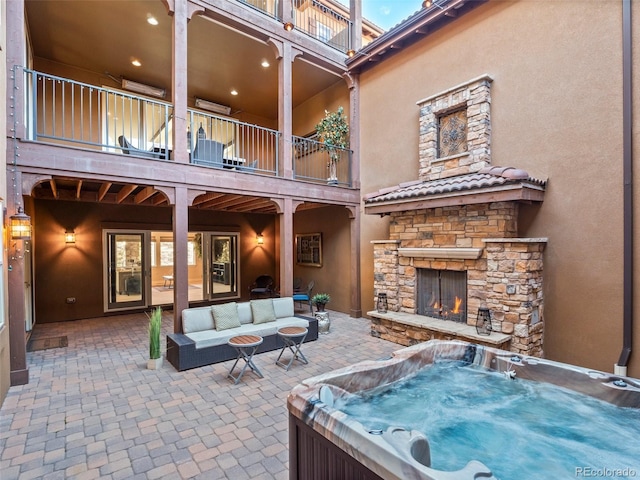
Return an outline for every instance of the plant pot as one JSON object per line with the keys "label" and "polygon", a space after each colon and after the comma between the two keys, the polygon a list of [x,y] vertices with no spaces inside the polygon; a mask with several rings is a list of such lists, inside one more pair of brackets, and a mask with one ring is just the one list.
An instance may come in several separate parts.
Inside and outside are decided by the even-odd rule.
{"label": "plant pot", "polygon": [[154,359],[149,359],[147,363],[147,369],[149,369],[156,370],[161,368],[163,363],[163,359],[161,356],[160,358]]}
{"label": "plant pot", "polygon": [[324,312],[325,310],[325,304],[321,304],[319,302],[316,306],[318,312]]}
{"label": "plant pot", "polygon": [[318,321],[318,334],[328,334],[330,330],[331,322],[329,316],[329,312],[320,311],[315,314],[315,317]]}
{"label": "plant pot", "polygon": [[333,159],[331,159],[329,163],[329,176],[327,180],[327,184],[330,185],[337,185],[338,183],[337,172],[337,161]]}

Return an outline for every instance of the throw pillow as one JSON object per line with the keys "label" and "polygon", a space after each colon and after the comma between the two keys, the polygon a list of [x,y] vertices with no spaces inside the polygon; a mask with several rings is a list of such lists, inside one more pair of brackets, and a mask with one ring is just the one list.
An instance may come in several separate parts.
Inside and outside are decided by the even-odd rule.
{"label": "throw pillow", "polygon": [[276,320],[276,317],[273,305],[272,299],[264,299],[260,300],[251,300],[250,302],[254,324],[258,324],[270,322]]}
{"label": "throw pillow", "polygon": [[236,301],[212,306],[211,307],[212,314],[215,322],[215,329],[219,331],[241,326],[238,314]]}

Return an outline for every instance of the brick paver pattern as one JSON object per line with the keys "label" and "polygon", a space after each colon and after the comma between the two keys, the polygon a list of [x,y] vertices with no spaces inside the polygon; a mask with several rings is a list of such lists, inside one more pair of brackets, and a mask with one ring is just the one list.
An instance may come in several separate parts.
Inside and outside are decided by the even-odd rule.
{"label": "brick paver pattern", "polygon": [[[148,370],[148,320],[144,314],[128,315],[35,325],[33,339],[68,335],[69,347],[27,353],[30,381],[28,385],[12,387],[0,410],[0,476],[1,480],[41,478],[47,479],[221,479],[288,479],[288,416],[286,398],[291,389],[305,379],[365,360],[385,358],[400,347],[396,344],[370,336],[370,321],[331,311],[331,333],[303,346],[309,365],[294,363],[289,372],[275,365],[278,351],[256,354],[254,360],[266,378],[260,379],[249,371],[237,386],[226,377],[232,361],[179,372],[165,360],[160,370]],[[165,334],[173,330],[172,311],[163,314],[163,353],[165,348]]]}

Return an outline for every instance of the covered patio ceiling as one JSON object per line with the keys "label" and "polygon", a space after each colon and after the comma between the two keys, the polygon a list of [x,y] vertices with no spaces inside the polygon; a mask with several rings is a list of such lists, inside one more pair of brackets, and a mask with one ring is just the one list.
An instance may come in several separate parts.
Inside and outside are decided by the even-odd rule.
{"label": "covered patio ceiling", "polygon": [[[169,200],[164,193],[152,186],[123,183],[105,182],[62,177],[54,177],[48,181],[42,182],[35,186],[32,192],[32,198],[39,200],[53,200],[76,201],[110,204],[114,204],[165,207],[169,206]],[[193,208],[204,210],[245,213],[277,214],[277,206],[271,199],[263,197],[212,192],[197,196],[192,205]],[[306,202],[297,207],[297,211],[319,208],[327,205],[311,202]]]}

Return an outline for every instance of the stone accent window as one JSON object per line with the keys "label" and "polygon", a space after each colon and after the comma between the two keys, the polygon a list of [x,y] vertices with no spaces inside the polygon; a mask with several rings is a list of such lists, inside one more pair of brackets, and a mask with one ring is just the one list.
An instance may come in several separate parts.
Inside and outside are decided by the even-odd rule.
{"label": "stone accent window", "polygon": [[419,179],[425,181],[472,173],[491,165],[491,129],[490,108],[491,100],[490,93],[492,78],[485,75],[417,102],[420,108],[419,127]]}
{"label": "stone accent window", "polygon": [[438,157],[448,157],[466,152],[468,148],[467,137],[467,118],[465,109],[446,114],[439,117],[438,144]]}

